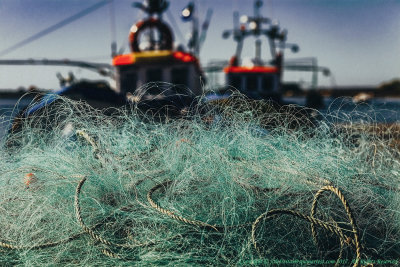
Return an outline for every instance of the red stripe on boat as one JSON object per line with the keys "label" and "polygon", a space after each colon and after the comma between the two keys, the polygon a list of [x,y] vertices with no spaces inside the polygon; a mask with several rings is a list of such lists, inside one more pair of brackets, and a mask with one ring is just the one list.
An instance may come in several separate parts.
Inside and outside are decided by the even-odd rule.
{"label": "red stripe on boat", "polygon": [[268,66],[259,66],[251,67],[235,66],[232,66],[224,68],[224,72],[227,73],[278,73],[279,71],[280,70],[276,67]]}
{"label": "red stripe on boat", "polygon": [[125,65],[133,64],[135,62],[135,58],[133,54],[126,54],[122,55],[118,55],[113,58],[113,64],[114,66]]}

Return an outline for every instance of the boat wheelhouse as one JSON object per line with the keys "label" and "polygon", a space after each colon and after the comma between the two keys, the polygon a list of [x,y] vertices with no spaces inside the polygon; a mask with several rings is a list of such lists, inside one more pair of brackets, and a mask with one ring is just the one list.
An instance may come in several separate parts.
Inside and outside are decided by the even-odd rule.
{"label": "boat wheelhouse", "polygon": [[[192,53],[186,52],[181,49],[174,49],[173,40],[173,34],[169,26],[161,20],[161,14],[165,9],[156,6],[151,10],[144,8],[144,10],[149,13],[149,18],[138,22],[131,27],[129,37],[131,52],[130,54],[116,55],[113,59],[113,65],[116,71],[117,90],[122,94],[126,96],[127,100],[135,103],[142,100],[161,100],[169,95],[177,94],[191,96],[201,95],[203,91],[201,83],[204,78],[200,67],[198,58]],[[145,86],[153,82],[164,82],[172,85],[167,91],[164,86]],[[159,15],[154,17],[152,13],[156,13]],[[142,90],[144,86],[146,91]]]}
{"label": "boat wheelhouse", "polygon": [[[294,44],[286,44],[287,30],[281,30],[278,24],[273,22],[268,18],[261,16],[260,11],[262,4],[261,0],[254,1],[254,17],[244,16],[240,17],[241,27],[236,27],[232,30],[228,30],[223,33],[223,38],[228,38],[232,35],[237,44],[236,52],[229,62],[229,65],[224,68],[226,80],[226,85],[231,89],[237,89],[242,93],[253,99],[271,99],[280,101],[281,93],[280,87],[281,87],[283,60],[283,53],[285,48],[291,48],[293,52],[298,52],[298,46]],[[248,64],[243,64],[241,57],[244,39],[250,36],[256,37],[256,54],[254,59]],[[271,54],[272,60],[268,62],[261,59],[261,41],[260,36],[267,37]],[[262,28],[263,23],[270,26],[266,29]],[[235,13],[236,21],[239,20],[238,13]]]}
{"label": "boat wheelhouse", "polygon": [[[190,88],[195,95],[201,94],[202,90],[200,82],[201,73],[197,58],[191,54],[186,52],[169,50],[163,50],[161,51],[149,51],[133,52],[129,54],[121,55],[114,57],[113,64],[116,68],[116,73],[117,87],[120,92],[129,95],[134,93],[136,89],[141,87],[148,83],[155,82],[165,82],[177,85],[182,85],[182,87]],[[152,93],[151,88],[149,93]]]}

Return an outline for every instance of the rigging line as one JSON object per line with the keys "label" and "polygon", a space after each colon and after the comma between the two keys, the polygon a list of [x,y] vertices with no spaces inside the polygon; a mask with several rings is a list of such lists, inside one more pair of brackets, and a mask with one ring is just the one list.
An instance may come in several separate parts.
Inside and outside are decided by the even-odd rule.
{"label": "rigging line", "polygon": [[0,57],[5,55],[40,38],[66,25],[88,14],[109,3],[111,1],[109,0],[104,0],[88,8],[83,10],[78,13],[63,20],[37,33],[1,51],[0,52]]}
{"label": "rigging line", "polygon": [[167,10],[167,13],[166,11],[169,20],[171,23],[174,29],[174,31],[175,29],[179,38],[183,45],[184,43],[185,45],[185,39],[176,21],[169,10]]}
{"label": "rigging line", "polygon": [[117,54],[117,45],[116,28],[115,9],[115,2],[114,0],[110,0],[109,10],[110,20],[110,24],[111,42],[111,53],[113,57],[116,52]]}

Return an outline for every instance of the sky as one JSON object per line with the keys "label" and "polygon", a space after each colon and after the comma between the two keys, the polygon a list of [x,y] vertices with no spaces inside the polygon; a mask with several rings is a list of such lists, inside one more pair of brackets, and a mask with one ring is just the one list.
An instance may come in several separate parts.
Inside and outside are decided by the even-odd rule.
{"label": "sky", "polygon": [[[300,50],[295,54],[288,50],[285,54],[286,59],[306,58],[315,57],[319,65],[327,67],[333,72],[331,77],[319,76],[319,85],[324,86],[376,86],[382,83],[400,77],[400,0],[265,0],[261,11],[263,15],[279,22],[280,26],[288,30],[288,42],[299,44]],[[24,46],[1,56],[0,59],[62,59],[66,58],[86,61],[111,63],[111,43],[115,36],[119,50],[129,53],[128,36],[130,27],[138,20],[146,17],[143,12],[130,6],[134,0],[114,0],[113,5],[108,4],[81,18]],[[0,0],[0,52],[33,35],[103,0]],[[240,15],[253,15],[253,0],[195,0],[198,17],[203,22],[208,7],[214,10],[207,36],[201,50],[200,59],[203,66],[211,60],[227,60],[235,53],[235,44],[232,39],[222,39],[222,32],[233,27],[232,13],[238,10]],[[41,88],[59,89],[56,72],[66,75],[72,70],[77,78],[103,79],[102,77],[85,70],[68,67],[42,67],[0,66],[0,88],[15,88],[35,85]],[[169,12],[175,19],[178,29],[174,26],[175,44],[187,42],[186,36],[190,32],[191,24],[180,19],[180,12],[188,4],[188,0],[170,0]],[[283,80],[301,82],[306,85],[311,82],[311,73],[301,73],[285,72]],[[254,56],[254,39],[247,39],[242,56],[250,58]],[[262,44],[262,56],[268,60],[269,52],[265,37]],[[164,19],[172,26],[174,25],[165,14]],[[113,26],[111,13],[115,15],[115,29]]]}

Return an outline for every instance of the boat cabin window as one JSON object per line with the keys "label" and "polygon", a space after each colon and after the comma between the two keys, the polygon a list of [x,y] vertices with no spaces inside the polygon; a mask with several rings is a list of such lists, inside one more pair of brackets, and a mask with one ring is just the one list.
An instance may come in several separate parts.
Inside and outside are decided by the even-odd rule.
{"label": "boat cabin window", "polygon": [[265,91],[272,91],[274,88],[274,76],[268,75],[262,77],[262,90]]}
{"label": "boat cabin window", "polygon": [[248,73],[244,74],[243,73],[239,74],[229,74],[228,84],[236,89],[240,89],[241,91],[248,92],[259,92],[274,91],[275,87],[275,75],[259,73]]}
{"label": "boat cabin window", "polygon": [[[146,82],[158,82],[163,81],[162,73],[162,69],[148,69],[146,72]],[[147,93],[155,95],[160,94],[160,91],[158,87],[156,86],[149,86],[148,90],[147,88]]]}
{"label": "boat cabin window", "polygon": [[189,76],[188,68],[173,68],[171,72],[171,83],[175,85],[182,85],[189,86],[188,81],[188,74]]}
{"label": "boat cabin window", "polygon": [[246,78],[246,88],[244,88],[245,90],[250,92],[254,91],[258,91],[258,85],[259,75],[248,75]]}
{"label": "boat cabin window", "polygon": [[137,84],[138,76],[136,72],[128,72],[130,73],[125,73],[121,78],[121,89],[122,87],[124,91],[129,92],[134,92],[137,86]]}
{"label": "boat cabin window", "polygon": [[242,85],[241,83],[242,79],[242,77],[238,75],[231,74],[229,78],[229,86],[231,86],[236,89],[241,89]]}
{"label": "boat cabin window", "polygon": [[148,69],[146,72],[146,81],[149,82],[158,82],[163,80],[162,77],[162,69]]}

